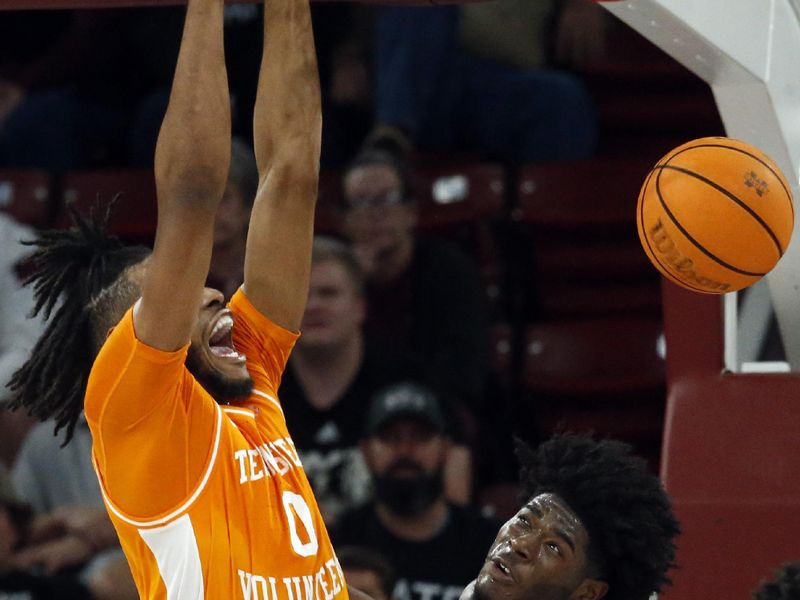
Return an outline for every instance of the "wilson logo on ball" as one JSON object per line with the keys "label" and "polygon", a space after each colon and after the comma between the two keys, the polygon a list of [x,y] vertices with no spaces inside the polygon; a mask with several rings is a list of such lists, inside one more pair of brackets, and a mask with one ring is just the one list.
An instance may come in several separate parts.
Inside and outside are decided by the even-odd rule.
{"label": "wilson logo on ball", "polygon": [[670,281],[696,292],[716,294],[739,290],[758,281],[774,267],[787,249],[793,228],[794,215],[789,184],[774,162],[757,148],[740,141],[722,137],[696,139],[676,148],[662,158],[649,173],[641,189],[637,207],[637,228],[644,251],[657,269]]}

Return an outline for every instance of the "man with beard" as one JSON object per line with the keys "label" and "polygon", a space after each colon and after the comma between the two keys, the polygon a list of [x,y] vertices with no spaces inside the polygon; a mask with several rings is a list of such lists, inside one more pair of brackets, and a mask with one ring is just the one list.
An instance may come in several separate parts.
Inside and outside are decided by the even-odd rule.
{"label": "man with beard", "polygon": [[189,0],[177,68],[155,155],[158,219],[154,250],[125,247],[104,232],[100,218],[89,221],[76,216],[76,228],[44,232],[35,243],[33,280],[38,309],[51,318],[29,361],[13,376],[14,403],[41,418],[53,417],[71,438],[83,407],[93,439],[92,454],[104,499],[142,599],[187,598],[290,600],[309,587],[326,600],[348,600],[348,593],[324,524],[288,432],[276,390],[296,337],[307,299],[314,211],[317,190],[321,123],[320,96],[308,0],[270,0],[265,7],[266,34],[254,116],[255,153],[259,176],[244,260],[244,282],[226,308],[220,291],[205,288],[213,241],[214,219],[228,176],[231,147],[230,103],[223,48],[223,0]]}
{"label": "man with beard", "polygon": [[443,468],[450,446],[443,410],[436,398],[428,389],[411,382],[401,382],[376,393],[366,416],[366,436],[360,445],[375,487],[375,499],[371,504],[343,515],[332,536],[338,545],[358,545],[375,549],[388,559],[396,569],[397,580],[392,597],[396,600],[456,600],[479,568],[499,524],[472,511],[447,503],[443,491]]}

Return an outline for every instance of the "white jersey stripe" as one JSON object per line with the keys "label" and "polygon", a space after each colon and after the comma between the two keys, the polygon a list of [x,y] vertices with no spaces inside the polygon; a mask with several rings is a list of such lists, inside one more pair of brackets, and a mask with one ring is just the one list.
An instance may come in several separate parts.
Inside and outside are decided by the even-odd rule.
{"label": "white jersey stripe", "polygon": [[253,390],[252,393],[262,397],[273,403],[282,413],[282,408],[278,400],[274,397],[258,390]]}
{"label": "white jersey stripe", "polygon": [[99,471],[93,457],[94,466],[101,484],[100,488],[107,507],[117,517],[124,522],[137,527],[146,527],[162,525],[169,522],[174,518],[187,510],[194,502],[206,486],[212,470],[215,464],[219,448],[222,425],[222,417],[223,413],[219,405],[216,405],[217,417],[215,436],[212,449],[212,454],[207,468],[200,483],[197,487],[192,495],[179,507],[164,517],[152,520],[138,520],[132,519],[123,514],[109,498],[99,474]]}
{"label": "white jersey stripe", "polygon": [[162,579],[165,585],[167,600],[204,600],[204,586],[202,569],[197,542],[190,518],[187,514],[162,527],[146,529],[139,529],[139,534],[154,556]]}
{"label": "white jersey stripe", "polygon": [[227,414],[236,414],[252,418],[256,417],[252,410],[245,409],[241,408],[223,407],[222,410]]}

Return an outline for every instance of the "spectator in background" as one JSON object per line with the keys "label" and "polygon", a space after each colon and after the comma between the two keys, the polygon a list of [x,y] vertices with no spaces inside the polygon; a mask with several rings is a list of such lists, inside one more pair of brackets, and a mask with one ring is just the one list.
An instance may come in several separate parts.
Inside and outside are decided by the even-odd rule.
{"label": "spectator in background", "polygon": [[91,435],[85,419],[82,415],[70,443],[64,446],[67,431],[62,428],[53,436],[54,423],[50,422],[39,423],[31,429],[21,448],[12,472],[14,487],[20,499],[32,507],[35,515],[31,529],[31,536],[15,556],[15,564],[26,569],[36,569],[48,575],[70,572],[77,572],[81,581],[88,586],[99,585],[113,589],[115,598],[137,598],[136,589],[120,547],[116,533],[106,511],[91,458]]}
{"label": "spectator in background", "polygon": [[207,282],[208,286],[221,291],[229,300],[242,283],[244,277],[243,268],[247,234],[251,211],[258,187],[258,171],[253,151],[242,139],[233,137],[229,175],[226,188],[218,208],[214,225],[214,243]]}
{"label": "spectator in background", "polygon": [[53,576],[34,574],[19,569],[15,562],[15,550],[25,543],[32,514],[31,508],[19,500],[13,491],[10,479],[4,468],[0,464],[0,598],[38,600],[85,600],[93,597],[87,588],[72,578],[63,576]]}
{"label": "spectator in background", "polygon": [[350,241],[367,280],[367,335],[404,353],[412,363],[420,377],[440,395],[457,406],[463,406],[477,412],[481,404],[488,371],[488,319],[478,272],[475,267],[459,249],[439,240],[416,237],[417,210],[411,184],[411,176],[406,164],[388,152],[368,148],[356,158],[344,175],[344,209],[343,232]]}
{"label": "spectator in background", "polygon": [[753,594],[753,600],[797,600],[800,596],[800,562],[794,562],[783,565],[775,574],[773,579],[769,581],[762,581],[758,588]]}
{"label": "spectator in background", "polygon": [[[493,159],[516,163],[585,158],[593,153],[596,142],[596,124],[591,100],[581,81],[567,71],[554,68],[553,47],[557,48],[559,58],[581,57],[602,41],[596,25],[601,22],[600,9],[587,0],[501,0],[480,6],[404,7],[378,7],[376,27],[376,125],[368,142],[408,152],[412,147],[436,151],[466,148]],[[552,27],[564,14],[563,27]],[[559,33],[555,40],[549,33],[555,30]]]}
{"label": "spectator in background", "polygon": [[367,349],[362,329],[365,312],[363,276],[348,246],[332,238],[316,237],[313,243],[308,303],[301,324],[302,335],[298,340],[283,377],[279,393],[293,438],[325,519],[331,525],[344,510],[358,506],[369,498],[369,477],[358,448],[362,427],[362,419],[370,398],[379,388],[395,380],[402,372],[402,366],[377,348]]}
{"label": "spectator in background", "polygon": [[[366,341],[362,327],[366,310],[363,275],[349,247],[342,242],[331,238],[319,237],[314,239],[308,301],[301,325],[302,332],[285,371],[279,391],[288,425],[327,524],[333,524],[344,509],[353,509],[370,499],[369,475],[359,449],[364,416],[371,397],[380,389],[410,374],[409,366],[385,348]],[[467,502],[469,495],[469,453],[464,447],[457,447],[450,458],[447,490],[449,498],[462,503]]]}
{"label": "spectator in background", "polygon": [[392,595],[396,580],[393,567],[383,556],[372,549],[356,546],[344,546],[337,549],[337,556],[345,578],[349,585],[365,593],[373,600],[392,600]]}
{"label": "spectator in background", "polygon": [[20,241],[33,238],[33,231],[0,212],[0,462],[10,468],[22,439],[34,421],[22,413],[15,413],[2,409],[2,404],[11,397],[7,386],[13,373],[20,367],[27,358],[42,330],[41,320],[27,318],[34,305],[32,290],[23,287],[18,274],[18,269],[26,253],[26,248]]}
{"label": "spectator in background", "polygon": [[0,76],[0,165],[19,167],[36,167],[59,170],[126,164],[152,165],[155,140],[165,105],[165,96],[176,61],[183,9],[176,7],[62,11],[19,11],[4,15],[2,23],[4,52]]}
{"label": "spectator in background", "polygon": [[368,506],[343,514],[332,535],[337,546],[358,545],[377,550],[394,565],[398,579],[393,592],[393,600],[455,600],[480,566],[499,524],[468,509],[447,503],[443,491],[443,469],[450,444],[443,412],[434,394],[418,385],[403,383],[384,389],[376,395],[367,414],[365,438],[361,449],[373,479],[376,498]]}

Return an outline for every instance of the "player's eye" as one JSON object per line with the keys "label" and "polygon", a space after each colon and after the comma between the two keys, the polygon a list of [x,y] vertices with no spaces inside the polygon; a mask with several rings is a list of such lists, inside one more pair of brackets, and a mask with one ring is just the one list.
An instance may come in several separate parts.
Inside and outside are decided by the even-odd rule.
{"label": "player's eye", "polygon": [[559,555],[561,554],[561,550],[560,547],[557,543],[553,542],[546,542],[546,544],[545,544],[549,551]]}

